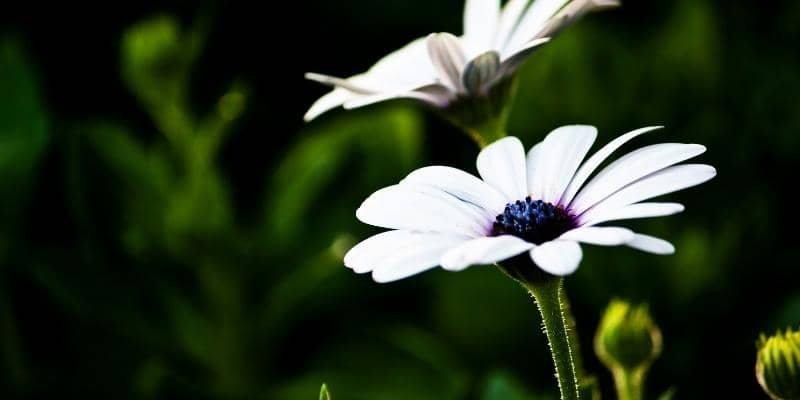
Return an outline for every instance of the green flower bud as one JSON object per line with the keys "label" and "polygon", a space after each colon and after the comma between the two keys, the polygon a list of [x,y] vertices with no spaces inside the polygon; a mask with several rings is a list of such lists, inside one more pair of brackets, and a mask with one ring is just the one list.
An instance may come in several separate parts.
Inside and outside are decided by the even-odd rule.
{"label": "green flower bud", "polygon": [[598,356],[612,371],[620,369],[626,371],[646,370],[661,353],[662,345],[662,338],[660,330],[653,321],[645,305],[632,305],[623,301],[615,300],[610,303],[603,316],[595,338],[595,349]]}
{"label": "green flower bud", "polygon": [[323,383],[320,389],[320,393],[319,398],[321,400],[331,400],[332,398],[325,383]]}
{"label": "green flower bud", "polygon": [[800,331],[785,330],[787,331],[768,337],[762,334],[757,344],[756,376],[760,385],[773,399],[792,400],[800,399]]}
{"label": "green flower bud", "polygon": [[200,36],[194,32],[182,31],[178,21],[168,16],[157,16],[138,23],[126,30],[122,37],[121,50],[122,75],[129,87],[145,105],[156,108],[167,107],[178,100],[183,93],[190,69],[199,48]]}

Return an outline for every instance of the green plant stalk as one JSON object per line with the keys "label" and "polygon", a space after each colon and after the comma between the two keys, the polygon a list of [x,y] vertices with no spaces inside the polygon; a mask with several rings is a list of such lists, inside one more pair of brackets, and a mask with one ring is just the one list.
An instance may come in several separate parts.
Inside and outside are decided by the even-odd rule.
{"label": "green plant stalk", "polygon": [[638,368],[634,370],[629,370],[622,368],[615,368],[612,374],[613,376],[618,397],[618,400],[642,400],[643,396],[644,380],[646,372],[646,368]]}
{"label": "green plant stalk", "polygon": [[579,383],[585,374],[583,361],[580,350],[580,343],[577,332],[575,319],[572,313],[569,299],[565,290],[565,286],[562,284],[560,288],[560,298],[563,305],[565,318],[567,327],[567,333],[569,338],[573,356],[573,360]]}
{"label": "green plant stalk", "polygon": [[568,331],[569,323],[568,309],[562,299],[562,290],[563,278],[549,277],[540,281],[523,283],[534,298],[541,315],[556,371],[560,394],[562,400],[574,400],[579,399],[578,383]]}
{"label": "green plant stalk", "polygon": [[571,310],[571,306],[563,283],[560,290],[560,297],[565,318],[570,346],[572,353],[572,358],[574,367],[578,381],[580,394],[582,398],[591,400],[594,399],[599,399],[598,389],[596,379],[585,371],[584,366],[579,338],[576,326],[576,322]]}
{"label": "green plant stalk", "polygon": [[457,99],[444,110],[440,110],[443,117],[457,127],[461,128],[481,149],[497,140],[507,136],[507,125],[512,103],[517,91],[517,78],[509,78],[495,85],[490,92],[484,95],[473,96]]}

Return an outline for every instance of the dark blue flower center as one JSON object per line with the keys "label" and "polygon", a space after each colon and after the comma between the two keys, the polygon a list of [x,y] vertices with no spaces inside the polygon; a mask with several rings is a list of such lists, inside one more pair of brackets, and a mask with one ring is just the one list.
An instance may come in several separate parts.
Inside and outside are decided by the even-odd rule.
{"label": "dark blue flower center", "polygon": [[493,235],[499,235],[508,234],[516,236],[535,244],[540,244],[554,239],[577,226],[574,216],[567,209],[539,200],[533,200],[528,196],[524,201],[520,200],[507,204],[503,213],[497,216],[493,226]]}

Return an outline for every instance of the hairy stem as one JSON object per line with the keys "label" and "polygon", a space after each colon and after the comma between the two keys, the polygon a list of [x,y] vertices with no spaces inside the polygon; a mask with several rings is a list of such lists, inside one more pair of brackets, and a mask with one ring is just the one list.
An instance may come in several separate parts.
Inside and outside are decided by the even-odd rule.
{"label": "hairy stem", "polygon": [[554,363],[561,397],[562,400],[574,400],[579,399],[579,395],[577,378],[568,331],[569,325],[568,309],[562,300],[562,290],[563,278],[549,277],[540,281],[524,284],[534,298],[540,312]]}

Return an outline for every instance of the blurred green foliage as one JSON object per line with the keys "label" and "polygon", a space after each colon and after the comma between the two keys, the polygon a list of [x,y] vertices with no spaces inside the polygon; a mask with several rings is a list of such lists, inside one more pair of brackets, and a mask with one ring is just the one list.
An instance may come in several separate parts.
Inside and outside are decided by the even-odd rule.
{"label": "blurred green foliage", "polygon": [[27,201],[36,178],[37,168],[46,149],[49,139],[48,115],[41,101],[39,88],[32,67],[27,61],[20,45],[12,40],[0,40],[0,74],[3,78],[0,82],[0,93],[4,94],[0,100],[0,168],[3,172],[3,177],[0,183],[0,217],[3,222],[0,228],[0,259],[4,258],[17,227],[21,211]]}
{"label": "blurred green foliage", "polygon": [[8,262],[8,253],[13,250],[15,238],[21,223],[21,215],[37,179],[38,168],[49,141],[48,117],[41,100],[34,72],[19,44],[12,40],[0,40],[0,102],[0,170],[2,174],[0,181],[0,243],[0,342],[2,371],[11,384],[26,385],[30,379],[24,357],[20,350],[20,339],[9,297],[8,284],[4,277]]}
{"label": "blurred green foliage", "polygon": [[[492,268],[473,268],[458,274],[435,271],[392,285],[379,285],[342,267],[341,257],[351,244],[376,231],[354,220],[354,210],[368,193],[395,182],[416,167],[436,163],[472,170],[477,149],[467,139],[419,107],[400,103],[332,114],[299,129],[302,111],[322,90],[300,81],[308,67],[354,73],[394,46],[431,30],[459,30],[461,1],[356,2],[347,8],[328,2],[286,6],[308,20],[300,27],[320,40],[307,43],[259,19],[252,30],[237,30],[254,22],[247,9],[236,14],[225,7],[196,20],[178,6],[142,5],[148,12],[179,11],[180,16],[107,18],[111,38],[90,31],[94,43],[118,42],[119,69],[92,82],[84,78],[113,65],[113,53],[74,63],[50,54],[86,56],[82,46],[63,51],[51,43],[71,43],[70,30],[35,32],[0,39],[0,394],[5,398],[255,399],[298,400],[316,397],[322,381],[330,384],[335,400],[555,399],[550,360],[533,305],[525,293]],[[585,18],[536,54],[523,69],[509,130],[530,145],[561,124],[590,123],[600,127],[600,144],[632,128],[665,123],[667,130],[638,139],[636,145],[665,141],[699,142],[710,148],[702,160],[718,167],[719,177],[706,186],[669,197],[688,206],[683,215],[629,224],[639,230],[672,240],[679,252],[673,257],[656,257],[625,249],[587,248],[582,268],[566,282],[584,348],[586,372],[596,375],[609,399],[612,379],[589,353],[592,332],[608,299],[619,296],[647,302],[664,333],[664,353],[647,380],[655,393],[676,386],[679,398],[751,398],[760,394],[752,369],[752,339],[758,333],[800,322],[797,261],[794,256],[793,181],[800,149],[796,95],[800,90],[800,55],[790,46],[800,40],[800,7],[788,0],[769,9],[752,0],[734,5],[712,0],[630,2],[618,10]],[[69,103],[109,92],[116,98],[85,101],[90,112]],[[239,58],[266,61],[248,69]]]}

